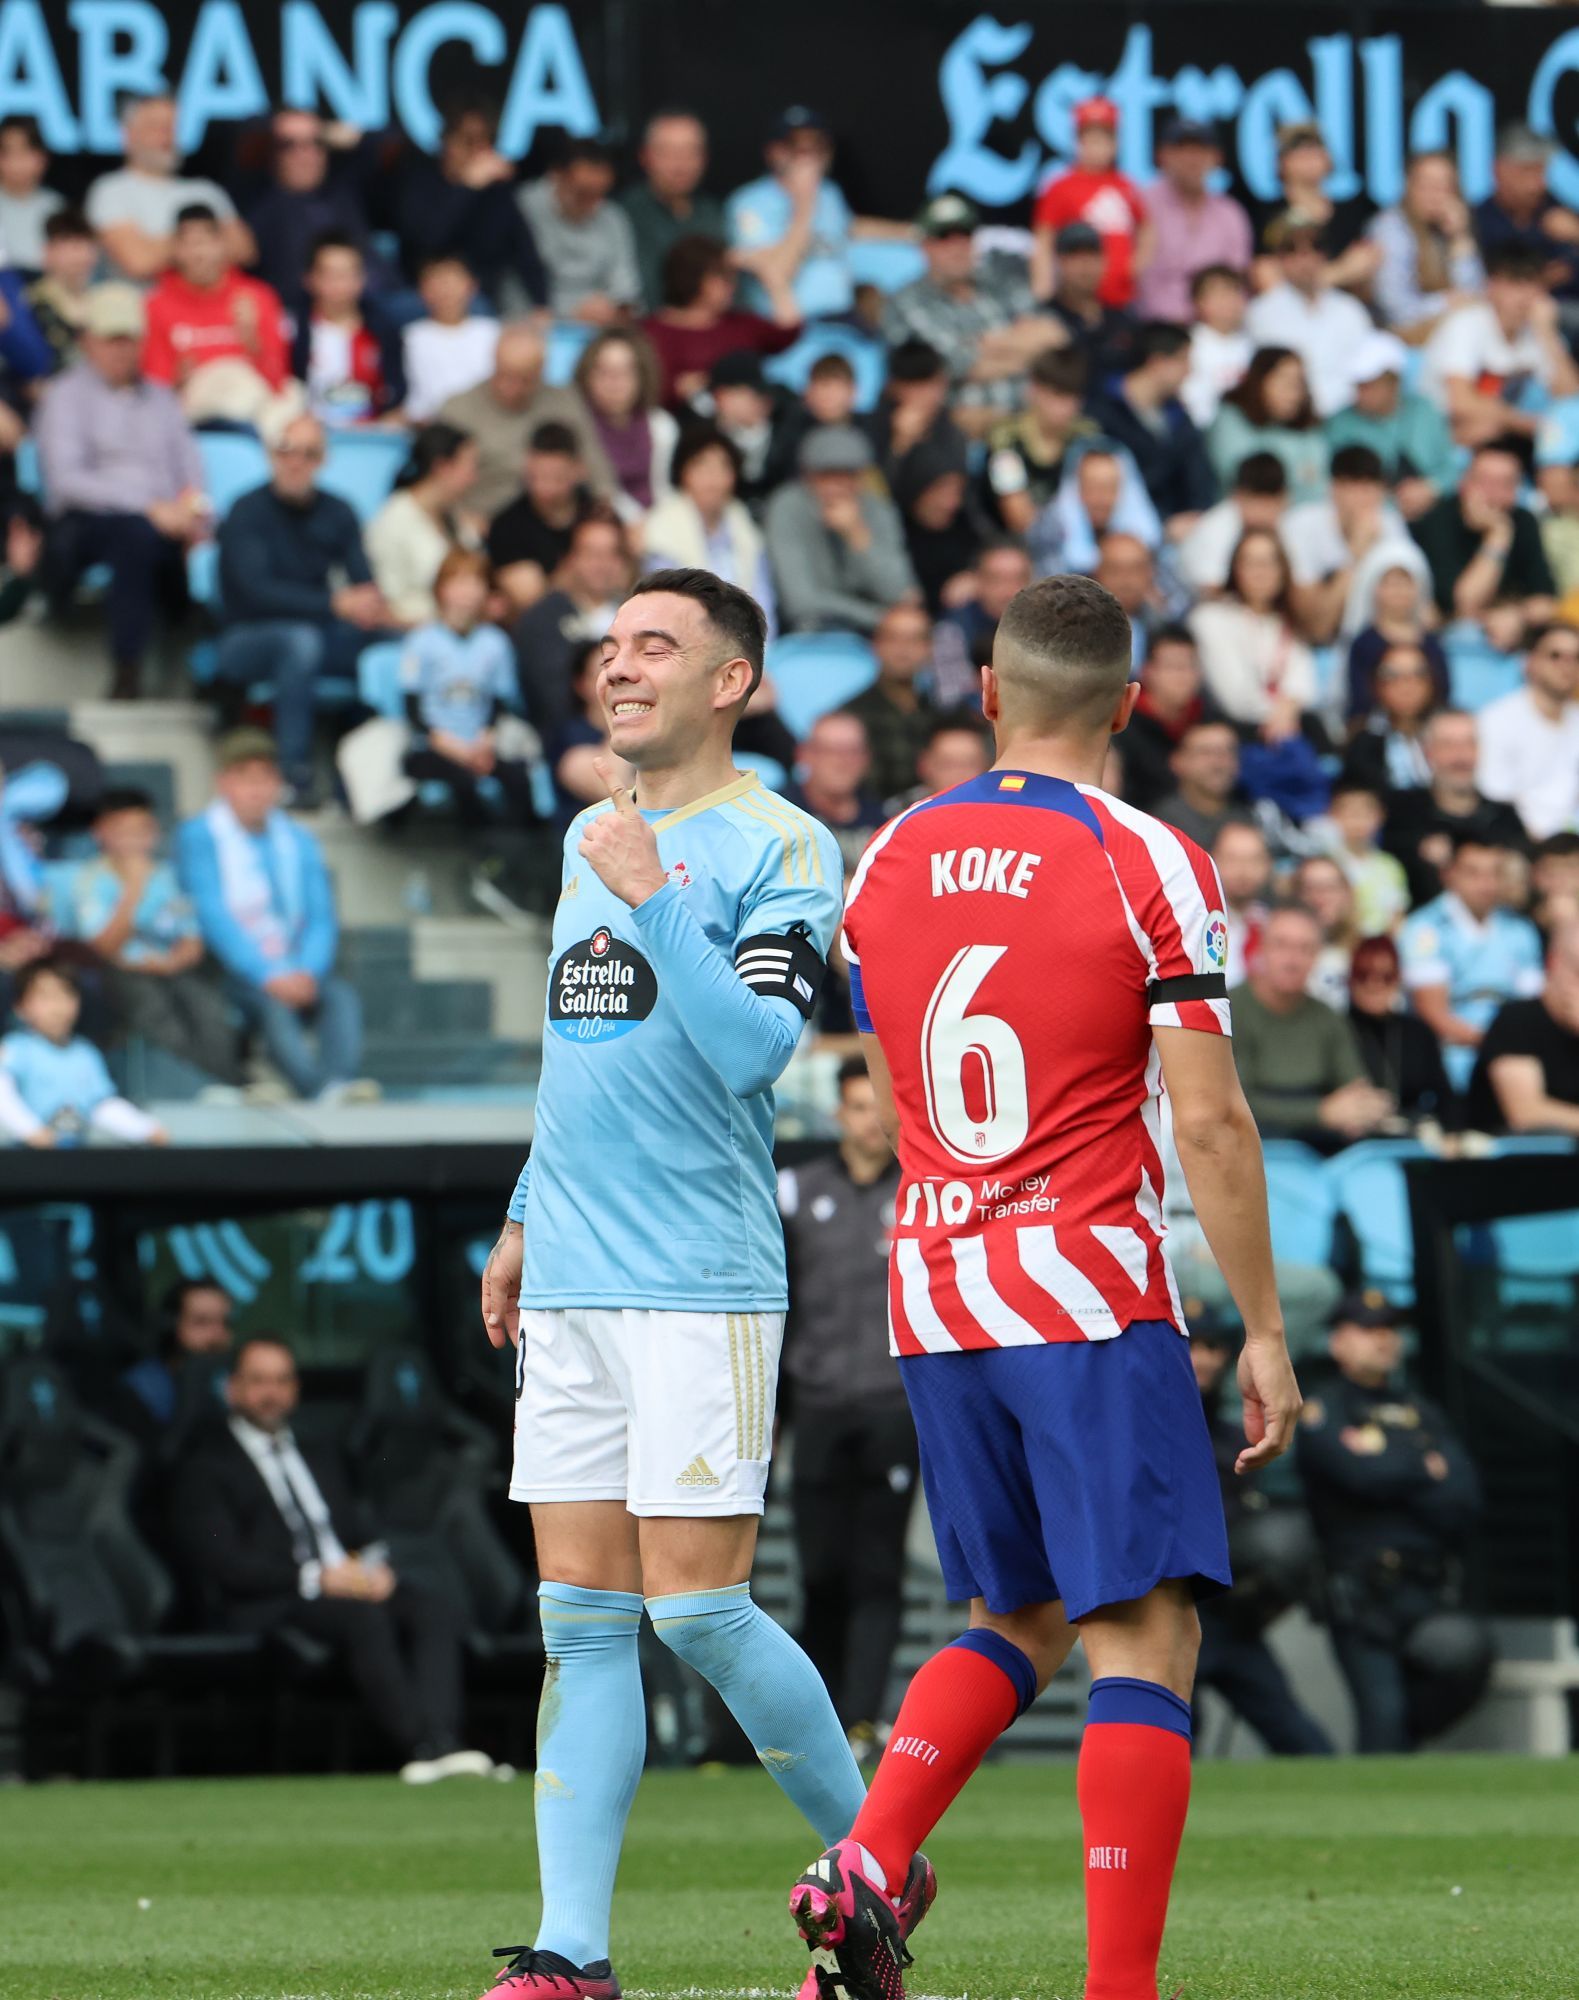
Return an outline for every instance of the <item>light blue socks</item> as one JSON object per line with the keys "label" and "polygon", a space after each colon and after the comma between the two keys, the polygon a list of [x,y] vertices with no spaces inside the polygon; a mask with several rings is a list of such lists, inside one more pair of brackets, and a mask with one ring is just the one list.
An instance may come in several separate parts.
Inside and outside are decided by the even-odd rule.
{"label": "light blue socks", "polygon": [[828,1846],[847,1835],[864,1798],[864,1784],[827,1690],[814,1665],[791,1636],[752,1601],[749,1582],[731,1587],[648,1599],[645,1604],[659,1638],[713,1685],[747,1736],[760,1761]]}
{"label": "light blue socks", "polygon": [[612,1896],[625,1825],[644,1764],[646,1721],[637,1643],[643,1604],[642,1596],[545,1582],[538,1592],[546,1665],[538,1719],[535,1815],[543,1907],[536,1948],[556,1952],[579,1966],[608,1957]]}

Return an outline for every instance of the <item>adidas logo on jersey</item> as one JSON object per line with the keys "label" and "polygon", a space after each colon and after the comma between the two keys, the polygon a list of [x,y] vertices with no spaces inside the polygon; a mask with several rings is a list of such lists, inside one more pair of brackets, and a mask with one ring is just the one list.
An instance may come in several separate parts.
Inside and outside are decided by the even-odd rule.
{"label": "adidas logo on jersey", "polygon": [[712,1471],[703,1456],[697,1453],[686,1469],[675,1479],[675,1484],[680,1487],[703,1488],[719,1488],[722,1482]]}

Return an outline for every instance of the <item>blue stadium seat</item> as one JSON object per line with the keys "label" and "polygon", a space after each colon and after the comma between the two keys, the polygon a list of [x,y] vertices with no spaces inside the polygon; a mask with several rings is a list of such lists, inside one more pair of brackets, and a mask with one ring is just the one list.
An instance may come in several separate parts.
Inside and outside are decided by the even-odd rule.
{"label": "blue stadium seat", "polygon": [[1579,1277],[1579,1214],[1572,1211],[1508,1217],[1492,1222],[1491,1227],[1499,1269],[1504,1277],[1537,1280],[1561,1279],[1571,1281]]}
{"label": "blue stadium seat", "polygon": [[848,260],[852,281],[857,285],[872,285],[885,294],[891,294],[924,276],[927,268],[925,255],[919,244],[899,240],[857,239],[850,242]]}
{"label": "blue stadium seat", "polygon": [[196,441],[204,470],[205,489],[213,506],[215,523],[220,521],[239,497],[267,483],[270,477],[269,456],[260,439],[253,434],[230,432],[199,432]]}
{"label": "blue stadium seat", "polygon": [[411,448],[406,432],[371,429],[344,429],[329,431],[327,455],[318,480],[323,488],[350,503],[364,527],[387,499]]}
{"label": "blue stadium seat", "polygon": [[1414,1289],[1412,1230],[1403,1161],[1426,1156],[1427,1149],[1411,1140],[1371,1140],[1354,1145],[1324,1163],[1337,1207],[1351,1226],[1358,1245],[1363,1283],[1378,1287],[1399,1304],[1412,1302]]}
{"label": "blue stadium seat", "polygon": [[1325,1267],[1330,1264],[1337,1203],[1321,1157],[1299,1141],[1272,1139],[1263,1143],[1272,1238],[1275,1258],[1291,1264]]}
{"label": "blue stadium seat", "polygon": [[543,378],[548,385],[561,386],[570,382],[581,353],[593,337],[595,330],[592,326],[572,321],[556,321],[549,329]]}
{"label": "blue stadium seat", "polygon": [[397,719],[404,717],[404,704],[400,681],[400,667],[403,648],[399,642],[384,642],[367,647],[358,657],[357,666],[358,695],[362,703],[377,714]]}
{"label": "blue stadium seat", "polygon": [[1522,656],[1497,652],[1478,625],[1466,620],[1449,625],[1441,635],[1448,663],[1451,700],[1454,706],[1473,712],[1524,684]]}
{"label": "blue stadium seat", "polygon": [[42,474],[36,442],[31,436],[24,436],[17,445],[14,456],[14,469],[17,486],[23,492],[37,496],[42,494]]}
{"label": "blue stadium seat", "polygon": [[768,378],[800,393],[805,387],[812,365],[825,354],[838,352],[848,358],[855,372],[857,408],[864,411],[874,408],[886,380],[887,350],[883,343],[848,326],[832,323],[812,324],[789,349],[764,361],[764,371]]}
{"label": "blue stadium seat", "polygon": [[791,634],[769,643],[765,665],[774,682],[779,715],[799,741],[820,716],[842,705],[869,687],[877,676],[877,660],[866,640],[853,632]]}
{"label": "blue stadium seat", "polygon": [[781,792],[788,782],[789,774],[781,763],[770,757],[736,749],[732,759],[737,768],[754,773],[765,787]]}
{"label": "blue stadium seat", "polygon": [[194,603],[214,607],[219,603],[218,550],[216,542],[211,538],[190,550],[187,558],[189,591]]}

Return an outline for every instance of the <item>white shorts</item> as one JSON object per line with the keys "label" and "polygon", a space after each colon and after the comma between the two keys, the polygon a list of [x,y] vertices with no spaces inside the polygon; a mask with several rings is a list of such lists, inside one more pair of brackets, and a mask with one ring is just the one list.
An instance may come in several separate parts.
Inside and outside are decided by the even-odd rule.
{"label": "white shorts", "polygon": [[516,1364],[517,1391],[511,1498],[520,1501],[619,1500],[636,1516],[733,1516],[763,1513],[785,1315],[775,1312],[703,1312],[589,1307],[521,1310]]}

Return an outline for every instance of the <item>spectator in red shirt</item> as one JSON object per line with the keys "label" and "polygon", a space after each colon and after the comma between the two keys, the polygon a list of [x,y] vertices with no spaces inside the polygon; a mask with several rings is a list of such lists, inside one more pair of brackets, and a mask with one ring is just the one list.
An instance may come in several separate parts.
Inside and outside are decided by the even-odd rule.
{"label": "spectator in red shirt", "polygon": [[174,387],[191,422],[214,417],[253,422],[289,379],[289,358],[284,311],[272,288],[238,270],[232,262],[223,225],[214,208],[195,203],[179,211],[172,239],[172,268],[163,274],[148,297],[142,371],[148,379]]}
{"label": "spectator in red shirt", "polygon": [[1054,240],[1059,230],[1072,222],[1085,223],[1097,232],[1106,256],[1098,295],[1100,303],[1111,308],[1127,308],[1133,300],[1136,279],[1150,261],[1155,237],[1143,199],[1133,183],[1116,168],[1118,110],[1109,98],[1093,97],[1075,107],[1076,165],[1044,186],[1033,211],[1032,287],[1039,299],[1049,298],[1055,284]]}
{"label": "spectator in red shirt", "polygon": [[769,293],[772,317],[735,309],[736,272],[722,241],[693,234],[673,243],[662,266],[663,305],[642,324],[657,355],[662,376],[661,399],[668,405],[681,405],[705,390],[713,364],[727,354],[744,351],[770,355],[791,346],[800,332],[800,312],[788,283]]}

